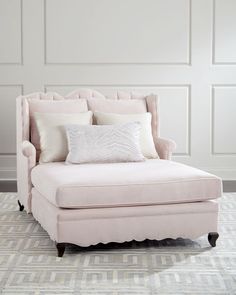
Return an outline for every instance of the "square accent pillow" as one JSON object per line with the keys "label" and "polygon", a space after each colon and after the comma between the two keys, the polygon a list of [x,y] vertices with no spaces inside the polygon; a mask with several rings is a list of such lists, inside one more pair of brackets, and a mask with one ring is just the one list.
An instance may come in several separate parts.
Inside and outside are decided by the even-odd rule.
{"label": "square accent pillow", "polygon": [[111,113],[95,112],[94,114],[96,121],[98,125],[104,125],[119,124],[131,122],[138,122],[141,124],[140,137],[140,142],[141,150],[143,154],[146,158],[158,158],[158,155],[155,146],[152,134],[152,130],[151,121],[152,117],[151,113],[145,112],[147,113],[137,114],[119,114]]}
{"label": "square accent pillow", "polygon": [[41,163],[51,162],[64,161],[68,153],[68,148],[66,132],[64,126],[68,124],[74,124],[87,125],[91,124],[92,120],[92,111],[87,111],[89,112],[70,114],[61,114],[43,113],[39,113],[35,112],[34,116],[36,124],[40,138],[40,147],[41,151],[39,161]]}
{"label": "square accent pillow", "polygon": [[31,99],[29,102],[30,124],[30,131],[31,141],[32,143],[35,147],[38,153],[40,153],[40,140],[35,120],[34,115],[35,112],[40,113],[57,113],[68,114],[86,112],[88,111],[87,100],[85,99],[75,99],[53,100],[46,100]]}
{"label": "square accent pillow", "polygon": [[133,122],[129,123],[116,125],[107,125],[101,126],[95,125],[91,126],[71,125],[66,126],[69,153],[66,159],[67,163],[79,164],[88,163],[102,163],[125,162],[135,162],[144,161],[140,146],[140,123]]}

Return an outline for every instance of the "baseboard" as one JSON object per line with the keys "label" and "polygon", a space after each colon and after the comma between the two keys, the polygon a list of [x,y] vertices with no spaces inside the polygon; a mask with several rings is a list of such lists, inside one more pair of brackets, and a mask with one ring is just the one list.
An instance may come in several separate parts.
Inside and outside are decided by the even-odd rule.
{"label": "baseboard", "polygon": [[236,192],[236,180],[224,180],[223,183],[223,191],[226,192]]}
{"label": "baseboard", "polygon": [[17,185],[16,180],[0,180],[0,192],[17,192]]}
{"label": "baseboard", "polygon": [[[0,192],[17,192],[17,185],[15,180],[0,180]],[[224,180],[223,183],[223,191],[226,192],[236,192],[236,180]]]}
{"label": "baseboard", "polygon": [[224,181],[236,181],[236,169],[228,168],[219,168],[201,167],[195,167],[197,168],[210,173],[215,175],[219,177]]}

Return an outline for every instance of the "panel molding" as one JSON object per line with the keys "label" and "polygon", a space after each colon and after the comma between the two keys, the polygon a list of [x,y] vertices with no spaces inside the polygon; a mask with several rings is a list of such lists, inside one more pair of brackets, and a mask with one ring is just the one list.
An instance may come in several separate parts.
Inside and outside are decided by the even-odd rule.
{"label": "panel molding", "polygon": [[211,47],[212,59],[212,65],[216,65],[215,56],[215,15],[216,5],[215,0],[212,0],[212,43]]}
{"label": "panel molding", "polygon": [[216,61],[216,55],[215,57],[216,47],[215,41],[216,37],[216,1],[218,0],[212,0],[212,49],[211,47],[212,55],[212,65],[223,65],[228,66],[232,65],[235,66],[236,64],[236,62],[222,62]]}
{"label": "panel molding", "polygon": [[47,2],[49,0],[44,0],[44,17],[43,15],[44,21],[44,65],[56,65],[54,66],[61,65],[74,66],[83,65],[87,66],[92,65],[110,66],[117,65],[149,65],[149,66],[153,65],[172,66],[170,65],[179,66],[191,66],[192,64],[192,0],[188,0],[189,11],[188,12],[188,55],[188,61],[186,62],[155,62],[157,63],[151,62],[49,62],[47,56],[47,8],[46,10]]}
{"label": "panel molding", "polygon": [[130,83],[120,84],[99,84],[91,83],[93,84],[85,83],[80,84],[74,83],[71,84],[67,83],[62,83],[58,84],[54,83],[53,84],[49,83],[50,84],[44,84],[44,91],[47,92],[49,87],[75,87],[75,89],[78,88],[86,88],[101,87],[114,89],[117,88],[131,88],[129,87],[138,88],[146,88],[165,87],[175,87],[179,88],[183,87],[190,88],[191,86],[192,85],[187,83],[179,84],[172,83],[164,84],[166,83],[156,84],[134,84]]}
{"label": "panel molding", "polygon": [[215,89],[218,87],[222,88],[235,87],[236,89],[236,84],[212,84],[211,91],[211,129],[211,134],[210,138],[211,146],[211,155],[216,156],[236,156],[236,152],[234,153],[227,153],[223,152],[219,153],[220,152],[215,152],[215,135],[214,137],[215,131],[215,125],[214,127],[215,116],[214,112],[215,106]]}
{"label": "panel molding", "polygon": [[[2,163],[2,162],[4,158],[8,158],[8,159],[16,156],[16,153],[12,153],[0,152],[0,179],[3,172],[3,171],[7,171],[6,175],[7,174],[8,176],[8,171],[15,171],[11,169],[11,168],[3,166]],[[13,87],[17,87],[21,90],[20,91],[19,95],[23,95],[24,91],[24,85],[22,84],[0,84],[0,88],[3,87],[9,87],[9,88]]]}
{"label": "panel molding", "polygon": [[0,179],[9,180],[17,179],[16,178],[16,154],[14,155],[15,154],[8,155],[4,154],[0,154]]}
{"label": "panel molding", "polygon": [[0,180],[15,180],[16,178],[16,168],[1,167],[0,170]]}
{"label": "panel molding", "polygon": [[22,66],[23,64],[23,54],[24,56],[23,51],[23,0],[20,0],[20,50],[21,48],[20,61],[18,62],[0,62],[0,65],[8,66],[9,64],[9,66],[20,65]]}
{"label": "panel molding", "polygon": [[20,87],[21,89],[21,94],[23,95],[24,84],[12,83],[14,84],[10,83],[8,84],[6,83],[2,84],[0,84],[0,87]]}

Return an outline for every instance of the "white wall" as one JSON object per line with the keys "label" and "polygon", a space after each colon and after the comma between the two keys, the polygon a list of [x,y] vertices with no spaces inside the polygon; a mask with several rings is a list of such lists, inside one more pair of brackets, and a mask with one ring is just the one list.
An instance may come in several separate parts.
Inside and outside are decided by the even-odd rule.
{"label": "white wall", "polygon": [[15,96],[37,91],[57,91],[64,94],[78,87],[91,87],[108,93],[111,88],[122,88],[159,94],[161,111],[161,136],[175,139],[178,145],[174,160],[212,171],[226,179],[236,179],[236,9],[236,0],[89,0],[0,0],[0,174],[0,178],[15,178]]}

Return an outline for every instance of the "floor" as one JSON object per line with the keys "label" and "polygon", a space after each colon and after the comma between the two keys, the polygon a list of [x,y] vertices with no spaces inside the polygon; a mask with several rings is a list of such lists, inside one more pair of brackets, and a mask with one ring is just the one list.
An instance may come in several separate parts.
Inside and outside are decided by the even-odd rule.
{"label": "floor", "polygon": [[18,211],[16,193],[0,193],[0,294],[79,294],[83,295],[96,294],[104,295],[155,294],[236,294],[236,193],[225,194],[220,203],[219,229],[220,237],[216,248],[209,247],[206,235],[195,241],[181,239],[173,240],[168,239],[160,242],[150,241],[139,243],[134,242],[122,244],[101,245],[86,249],[75,247],[68,248],[63,258],[56,257],[55,246],[46,233],[34,219],[31,215]]}

